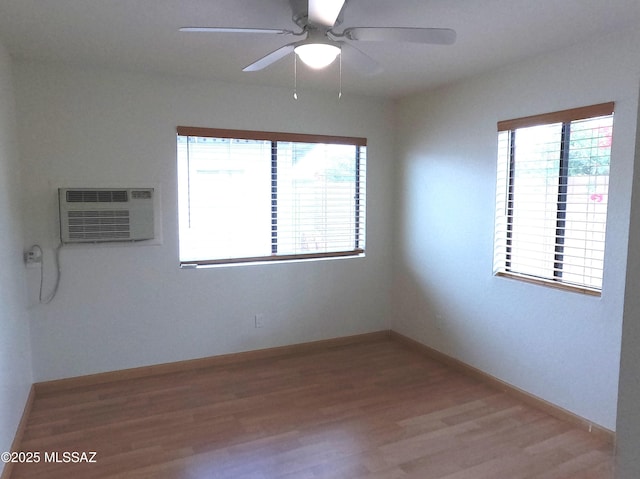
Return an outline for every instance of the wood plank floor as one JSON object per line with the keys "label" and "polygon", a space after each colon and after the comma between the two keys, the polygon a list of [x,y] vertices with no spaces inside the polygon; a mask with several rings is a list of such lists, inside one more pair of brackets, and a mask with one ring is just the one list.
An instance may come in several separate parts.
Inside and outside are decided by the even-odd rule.
{"label": "wood plank floor", "polygon": [[321,351],[48,393],[36,397],[21,446],[21,451],[58,452],[96,452],[95,463],[64,463],[44,462],[14,465],[12,479],[38,478],[127,479],[342,479],[612,479],[612,448],[605,441],[521,403],[506,394],[433,361],[390,339],[331,348]]}

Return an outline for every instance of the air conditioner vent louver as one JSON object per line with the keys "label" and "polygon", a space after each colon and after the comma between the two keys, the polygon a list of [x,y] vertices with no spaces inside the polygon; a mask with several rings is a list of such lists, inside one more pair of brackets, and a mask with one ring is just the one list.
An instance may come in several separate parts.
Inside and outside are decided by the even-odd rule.
{"label": "air conditioner vent louver", "polygon": [[69,238],[75,240],[83,240],[94,241],[102,239],[126,239],[130,238],[130,218],[129,211],[125,210],[113,210],[89,211],[68,211]]}
{"label": "air conditioner vent louver", "polygon": [[128,202],[128,194],[127,190],[68,190],[66,194],[66,201],[75,203],[78,202]]}
{"label": "air conditioner vent louver", "polygon": [[133,241],[154,239],[153,198],[154,189],[59,189],[60,209],[60,223],[61,240],[65,243],[119,241]]}

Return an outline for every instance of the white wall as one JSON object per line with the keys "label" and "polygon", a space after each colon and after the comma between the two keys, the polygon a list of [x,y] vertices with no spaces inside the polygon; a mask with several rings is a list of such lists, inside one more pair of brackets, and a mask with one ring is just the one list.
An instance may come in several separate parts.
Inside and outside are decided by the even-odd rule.
{"label": "white wall", "polygon": [[[640,342],[640,297],[638,293],[640,282],[640,216],[640,123],[636,138],[636,144],[634,174],[634,192],[632,196],[627,272],[620,371],[620,385],[619,390],[616,444],[617,458],[616,479],[637,479],[640,475],[640,457],[638,453],[640,446],[640,415],[637,408],[640,403],[640,352],[638,346]],[[640,107],[637,115],[640,119]]]}
{"label": "white wall", "polygon": [[[47,257],[45,294],[52,286],[51,249],[58,243],[56,187],[62,186],[157,186],[161,191],[162,246],[66,246],[61,250],[62,279],[57,297],[48,305],[36,305],[38,277],[29,271],[29,300],[32,305],[32,333],[35,381],[39,381],[369,332],[388,328],[391,229],[393,104],[387,101],[345,95],[338,101],[336,93],[299,92],[300,100],[294,101],[290,90],[106,71],[60,68],[27,63],[15,65],[18,117],[26,199],[25,218],[27,242],[42,243]],[[367,258],[192,270],[178,269],[175,131],[177,125],[360,136],[369,138]],[[255,313],[264,313],[265,327],[256,330],[252,321]]]}
{"label": "white wall", "polygon": [[[419,96],[403,99],[399,107],[398,133],[400,178],[398,261],[394,297],[394,329],[607,428],[615,430],[617,392],[628,229],[640,71],[640,58],[636,52],[640,36],[633,31],[585,45],[575,46]],[[616,104],[603,295],[598,298],[492,276],[492,248],[495,198],[496,122],[503,120],[614,100]]]}
{"label": "white wall", "polygon": [[0,347],[0,451],[9,450],[25,405],[32,381],[31,364],[31,350],[29,338],[29,324],[25,293],[25,268],[22,262],[22,230],[20,212],[19,168],[15,126],[14,94],[12,84],[10,59],[4,48],[0,43],[0,266]]}
{"label": "white wall", "polygon": [[[24,212],[25,244],[40,243],[45,247],[48,291],[52,280],[51,250],[57,243],[56,187],[147,185],[161,188],[162,245],[155,246],[84,246],[62,248],[62,280],[57,298],[49,305],[37,305],[38,270],[28,270],[34,381],[39,381],[366,332],[390,327],[606,427],[615,429],[619,361],[640,59],[634,50],[640,35],[630,33],[561,51],[399,102],[398,115],[390,102],[346,95],[339,102],[332,93],[305,93],[296,103],[289,90],[106,71],[22,63],[13,65],[25,204]],[[180,271],[177,256],[175,129],[177,125],[203,126],[359,136],[368,137],[368,255],[362,259]],[[616,108],[604,292],[600,299],[492,277],[493,208],[495,193],[496,121],[614,100]],[[22,331],[26,358],[21,364],[21,398],[29,385],[28,343]],[[265,314],[265,328],[253,329],[253,314]],[[16,221],[15,207],[0,209]],[[12,271],[23,274],[19,263]],[[9,72],[7,60],[0,72]]]}

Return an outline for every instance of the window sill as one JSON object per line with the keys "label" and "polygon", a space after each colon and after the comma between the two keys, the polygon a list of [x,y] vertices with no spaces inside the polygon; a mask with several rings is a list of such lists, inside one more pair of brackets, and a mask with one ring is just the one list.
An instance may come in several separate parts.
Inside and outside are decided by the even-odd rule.
{"label": "window sill", "polygon": [[598,297],[601,297],[601,290],[591,289],[586,287],[569,284],[521,274],[508,272],[499,272],[494,275],[500,277],[518,280],[529,283],[556,289]]}
{"label": "window sill", "polygon": [[241,266],[246,265],[276,264],[318,261],[337,259],[357,258],[366,256],[364,250],[359,249],[352,251],[310,254],[288,255],[259,257],[237,258],[214,260],[184,261],[180,263],[180,269],[189,269],[219,267]]}

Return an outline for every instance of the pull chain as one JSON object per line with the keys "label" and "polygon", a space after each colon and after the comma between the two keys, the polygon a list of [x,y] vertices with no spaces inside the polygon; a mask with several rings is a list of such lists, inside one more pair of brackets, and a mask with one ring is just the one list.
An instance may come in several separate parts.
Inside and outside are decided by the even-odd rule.
{"label": "pull chain", "polygon": [[339,93],[338,98],[341,99],[342,95],[342,51],[340,51],[339,56]]}
{"label": "pull chain", "polygon": [[296,101],[298,99],[297,90],[297,54],[294,53],[294,91],[293,96]]}

